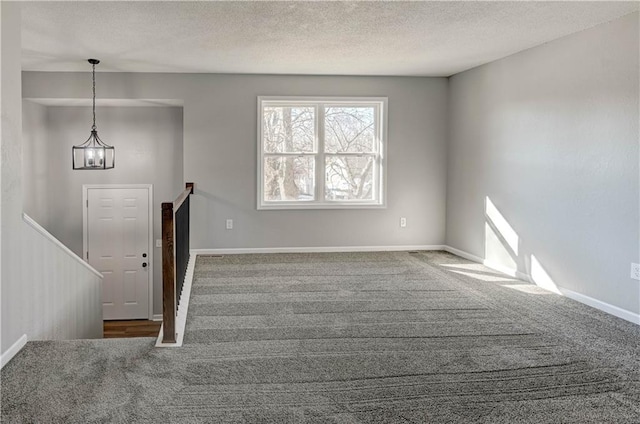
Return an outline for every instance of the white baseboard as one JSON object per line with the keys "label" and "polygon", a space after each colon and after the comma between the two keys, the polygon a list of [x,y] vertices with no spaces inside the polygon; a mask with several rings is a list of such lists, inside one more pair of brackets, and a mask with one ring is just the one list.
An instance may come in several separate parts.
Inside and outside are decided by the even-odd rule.
{"label": "white baseboard", "polygon": [[509,276],[513,277],[535,284],[535,283],[528,274],[526,274],[512,268],[507,267],[501,264],[496,263],[488,260],[484,260],[480,262],[489,268],[500,272]]}
{"label": "white baseboard", "polygon": [[0,369],[4,367],[27,343],[27,335],[23,334],[9,349],[0,356]]}
{"label": "white baseboard", "polygon": [[[559,293],[566,297],[627,321],[640,325],[640,314],[635,313],[587,296],[558,286]],[[536,284],[530,275],[521,272],[483,259],[477,256],[461,250],[445,245],[443,250],[464,258],[484,265],[495,270],[503,273],[509,276],[515,277],[528,282],[532,284]]]}
{"label": "white baseboard", "polygon": [[567,289],[559,288],[561,294],[567,297],[602,311],[638,325],[640,325],[640,315],[624,309],[615,306],[590,297]]}
{"label": "white baseboard", "polygon": [[176,343],[163,343],[163,325],[161,326],[155,347],[182,347],[185,331],[188,308],[190,300],[190,296],[194,273],[196,259],[196,255],[191,253],[189,258],[183,287],[175,322],[176,330]]}
{"label": "white baseboard", "polygon": [[150,320],[155,321],[163,321],[163,315],[161,314],[153,314],[152,319]]}
{"label": "white baseboard", "polygon": [[401,246],[335,246],[313,247],[286,247],[264,248],[223,248],[201,249],[191,249],[190,253],[193,255],[221,255],[244,254],[279,253],[327,253],[350,252],[372,252],[395,251],[432,250],[441,250],[445,247],[442,245],[403,245]]}
{"label": "white baseboard", "polygon": [[463,258],[479,263],[484,263],[484,259],[478,256],[476,256],[467,252],[457,249],[447,245],[445,245],[444,247],[443,245],[443,250]]}
{"label": "white baseboard", "polygon": [[529,276],[518,271],[504,266],[484,259],[480,257],[464,251],[446,245],[443,246],[443,250],[474,262],[482,264],[490,268],[512,277],[518,278],[526,281],[530,282]]}

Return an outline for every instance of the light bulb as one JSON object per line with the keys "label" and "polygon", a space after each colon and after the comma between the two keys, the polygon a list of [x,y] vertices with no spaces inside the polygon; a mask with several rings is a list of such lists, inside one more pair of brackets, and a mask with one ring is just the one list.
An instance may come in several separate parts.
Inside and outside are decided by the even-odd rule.
{"label": "light bulb", "polygon": [[95,166],[95,154],[94,149],[91,148],[86,150],[86,166],[92,167]]}

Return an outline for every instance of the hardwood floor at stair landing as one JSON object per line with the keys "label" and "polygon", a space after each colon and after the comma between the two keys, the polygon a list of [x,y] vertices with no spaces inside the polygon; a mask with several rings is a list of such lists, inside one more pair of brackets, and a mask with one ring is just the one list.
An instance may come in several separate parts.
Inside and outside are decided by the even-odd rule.
{"label": "hardwood floor at stair landing", "polygon": [[161,322],[146,320],[128,320],[124,321],[104,321],[103,331],[104,330],[103,338],[120,338],[143,337],[157,337],[161,326]]}

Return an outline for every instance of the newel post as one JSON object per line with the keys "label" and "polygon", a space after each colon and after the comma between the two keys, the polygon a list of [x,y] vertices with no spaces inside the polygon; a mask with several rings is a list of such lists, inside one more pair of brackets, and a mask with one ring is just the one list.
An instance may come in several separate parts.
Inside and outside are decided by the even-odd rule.
{"label": "newel post", "polygon": [[173,203],[167,202],[162,203],[162,270],[163,292],[163,343],[176,343],[176,338],[175,324],[176,318],[175,268],[174,245],[174,218]]}

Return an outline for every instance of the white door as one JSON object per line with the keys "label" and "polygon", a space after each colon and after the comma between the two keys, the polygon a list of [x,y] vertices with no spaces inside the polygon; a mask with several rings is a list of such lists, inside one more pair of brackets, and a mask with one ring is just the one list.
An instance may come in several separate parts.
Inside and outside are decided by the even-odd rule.
{"label": "white door", "polygon": [[103,320],[149,318],[150,259],[149,218],[149,188],[86,188],[87,209],[86,222],[86,258],[93,267],[103,274]]}

